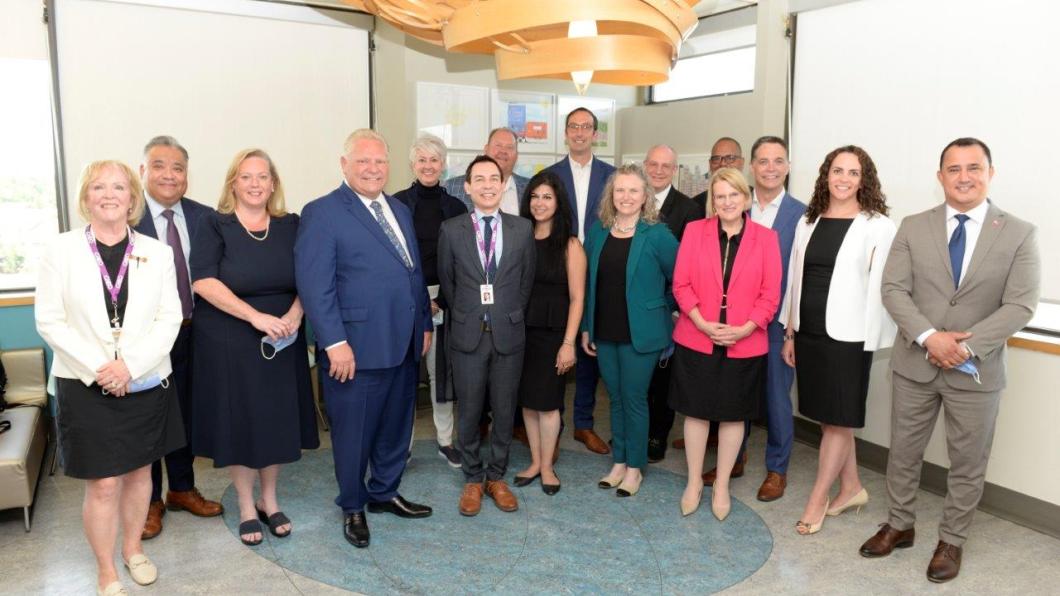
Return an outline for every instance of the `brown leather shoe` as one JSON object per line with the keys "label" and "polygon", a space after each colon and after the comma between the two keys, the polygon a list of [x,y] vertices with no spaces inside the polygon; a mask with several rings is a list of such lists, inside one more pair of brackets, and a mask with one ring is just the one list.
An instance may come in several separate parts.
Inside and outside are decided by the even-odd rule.
{"label": "brown leather shoe", "polygon": [[142,540],[148,540],[154,538],[162,531],[163,527],[162,519],[165,513],[165,507],[163,501],[159,500],[150,503],[148,512],[143,531],[141,536]]}
{"label": "brown leather shoe", "polygon": [[672,441],[672,446],[674,449],[683,450],[685,449],[685,441],[683,438],[679,438]]}
{"label": "brown leather shoe", "polygon": [[186,491],[168,491],[166,497],[166,508],[171,511],[179,511],[184,510],[200,517],[212,517],[221,515],[224,510],[220,502],[205,499],[197,489],[193,488],[192,490]]}
{"label": "brown leather shoe", "polygon": [[951,580],[957,577],[960,569],[962,554],[962,547],[953,545],[940,540],[937,545],[936,549],[927,569],[927,578],[934,583],[943,583]]}
{"label": "brown leather shoe", "polygon": [[913,546],[915,537],[915,527],[907,530],[898,530],[885,523],[880,525],[880,530],[863,544],[859,551],[863,557],[874,558],[887,556],[896,548],[908,548]]}
{"label": "brown leather shoe", "polygon": [[515,512],[518,508],[518,503],[516,498],[504,480],[497,480],[491,481],[487,480],[485,489],[487,494],[492,498],[499,509],[505,512]]}
{"label": "brown leather shoe", "polygon": [[[745,474],[745,464],[747,460],[747,455],[745,451],[743,458],[738,458],[734,465],[730,475],[730,479],[740,478]],[[717,469],[716,467],[703,474],[702,478],[705,486],[712,486],[716,480],[717,476]]]}
{"label": "brown leather shoe", "polygon": [[514,439],[525,445],[529,445],[527,434],[525,427],[514,427],[513,430],[513,439]]}
{"label": "brown leather shoe", "polygon": [[757,496],[758,501],[769,502],[777,500],[783,496],[786,488],[786,475],[777,472],[769,471],[758,491]]}
{"label": "brown leather shoe", "polygon": [[611,451],[609,446],[591,429],[583,429],[581,430],[576,430],[573,435],[576,440],[583,443],[592,452],[600,454],[609,454]]}
{"label": "brown leather shoe", "polygon": [[483,485],[480,483],[466,483],[459,501],[459,510],[462,516],[475,516],[480,512],[483,495]]}

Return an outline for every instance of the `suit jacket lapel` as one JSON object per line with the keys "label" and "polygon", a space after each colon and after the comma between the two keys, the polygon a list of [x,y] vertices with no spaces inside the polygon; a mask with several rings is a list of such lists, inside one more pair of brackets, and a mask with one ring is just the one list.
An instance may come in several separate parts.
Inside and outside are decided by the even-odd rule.
{"label": "suit jacket lapel", "polygon": [[777,215],[771,227],[774,231],[779,231],[785,228],[789,223],[792,218],[796,218],[799,214],[789,194],[785,194],[779,207]]}
{"label": "suit jacket lapel", "polygon": [[411,218],[405,218],[401,216],[397,207],[401,202],[388,195],[384,195],[384,200],[388,201],[389,206],[394,214],[405,240],[409,258],[413,265],[415,269],[419,260],[413,257],[417,254],[416,236]]}
{"label": "suit jacket lapel", "polygon": [[[461,225],[463,231],[462,235],[467,239],[463,243],[469,259],[474,263],[473,267],[485,284],[485,271],[479,254],[477,236],[470,218],[465,217]],[[471,211],[471,217],[474,217],[474,211]]]}
{"label": "suit jacket lapel", "polygon": [[382,228],[374,216],[364,205],[357,194],[344,183],[341,188],[343,189],[343,196],[348,210],[377,240],[388,252],[404,266],[404,260],[397,251],[393,244],[383,231]]}
{"label": "suit jacket lapel", "polygon": [[967,287],[969,281],[976,272],[1004,228],[1006,221],[1003,212],[995,206],[991,204],[987,211],[967,270],[964,274],[958,289],[960,291]]}
{"label": "suit jacket lapel", "polygon": [[632,287],[634,275],[645,245],[648,231],[648,224],[642,221],[638,221],[635,232],[631,241],[630,251],[627,263],[626,276],[626,284],[627,290]]}
{"label": "suit jacket lapel", "polygon": [[741,241],[740,241],[730,277],[729,288],[733,287],[739,274],[743,271],[746,265],[746,261],[751,257],[748,254],[757,240],[758,233],[748,214],[745,218]]}
{"label": "suit jacket lapel", "polygon": [[948,244],[945,205],[943,204],[933,209],[929,218],[930,224],[930,236],[937,249],[944,268],[951,283],[953,278],[953,271],[950,261]]}
{"label": "suit jacket lapel", "polygon": [[514,229],[515,225],[511,218],[517,216],[507,215],[501,215],[502,235],[506,257],[500,260],[497,265],[498,267],[496,275],[498,279],[502,277],[505,271],[511,268],[515,260],[513,257],[515,248],[514,243],[515,233]]}
{"label": "suit jacket lapel", "polygon": [[153,218],[149,207],[145,206],[143,216],[137,227],[137,231],[153,238],[158,239],[157,231],[153,221]]}
{"label": "suit jacket lapel", "polygon": [[713,271],[713,277],[719,290],[722,291],[724,287],[723,282],[723,278],[720,265],[721,261],[720,245],[718,229],[718,221],[716,216],[707,220],[702,240],[701,253],[707,264],[715,264],[709,268]]}
{"label": "suit jacket lapel", "polygon": [[676,189],[671,186],[671,187],[659,211],[661,221],[667,221],[677,201],[674,196]]}

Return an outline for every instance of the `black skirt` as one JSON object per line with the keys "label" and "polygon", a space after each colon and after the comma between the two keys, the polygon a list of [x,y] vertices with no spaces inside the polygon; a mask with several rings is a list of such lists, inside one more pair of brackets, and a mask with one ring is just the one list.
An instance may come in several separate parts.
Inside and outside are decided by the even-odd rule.
{"label": "black skirt", "polygon": [[556,330],[529,326],[526,330],[526,343],[521,380],[519,387],[519,406],[542,412],[556,410],[562,407],[564,397],[566,376],[557,374],[556,357],[563,340],[564,330]]}
{"label": "black skirt", "polygon": [[103,393],[98,383],[87,387],[77,379],[56,378],[58,442],[60,460],[66,475],[82,479],[96,479],[119,476],[154,462],[171,452],[184,446],[186,441],[177,395],[170,378],[161,386],[117,398]]}
{"label": "black skirt", "polygon": [[844,342],[835,340],[825,335],[800,332],[795,334],[796,375],[798,391],[798,411],[804,416],[820,423],[849,428],[863,428],[865,423],[866,406],[873,352],[864,350],[864,342]]}
{"label": "black skirt", "polygon": [[670,408],[686,416],[706,420],[725,422],[741,421],[757,419],[765,394],[767,355],[749,358],[728,358],[725,349],[716,347],[714,354],[705,354],[677,344],[669,365],[673,367],[668,401]]}

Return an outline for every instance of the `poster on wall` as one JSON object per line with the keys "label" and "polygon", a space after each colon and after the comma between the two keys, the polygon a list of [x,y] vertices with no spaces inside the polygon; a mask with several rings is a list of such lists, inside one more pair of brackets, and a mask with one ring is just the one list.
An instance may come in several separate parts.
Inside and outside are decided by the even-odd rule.
{"label": "poster on wall", "polygon": [[555,117],[555,97],[551,94],[527,92],[515,92],[493,89],[492,94],[492,127],[508,127],[516,133],[520,153],[530,153],[534,152],[553,153],[556,142]]}
{"label": "poster on wall", "polygon": [[[615,128],[616,114],[615,102],[613,99],[578,96],[558,96],[557,103],[557,124],[563,129],[567,114],[576,108],[581,107],[589,109],[597,117],[598,123],[596,138],[593,144],[595,154],[599,155],[614,156],[616,144]],[[567,153],[564,135],[557,135],[556,153]]]}
{"label": "poster on wall", "polygon": [[529,178],[565,157],[553,154],[542,154],[540,155],[520,153],[518,160],[514,169],[514,173],[524,177]]}
{"label": "poster on wall", "polygon": [[678,168],[674,178],[674,186],[681,192],[690,197],[694,196],[706,190],[708,186],[709,160],[710,156],[706,154],[678,154]]}
{"label": "poster on wall", "polygon": [[417,82],[417,131],[433,134],[441,138],[449,149],[474,151],[483,148],[488,133],[490,92],[488,88],[480,87],[422,82]]}

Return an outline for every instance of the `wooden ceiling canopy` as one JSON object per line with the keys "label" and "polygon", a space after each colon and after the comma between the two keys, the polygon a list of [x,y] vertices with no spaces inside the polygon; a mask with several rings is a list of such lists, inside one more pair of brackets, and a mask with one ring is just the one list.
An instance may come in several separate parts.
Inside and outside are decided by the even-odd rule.
{"label": "wooden ceiling canopy", "polygon": [[[699,23],[692,8],[701,0],[342,0],[347,4],[382,18],[406,33],[443,47],[452,52],[494,54],[499,79],[542,78],[571,79],[571,71],[592,71],[592,81],[622,85],[651,85],[667,80],[682,43]],[[595,21],[596,34],[580,37],[568,36],[570,22]]]}

